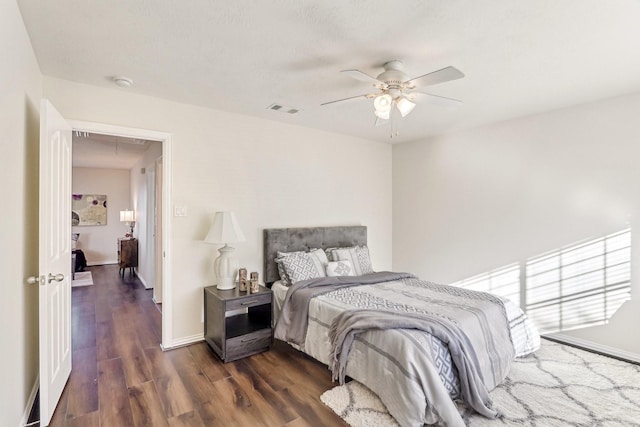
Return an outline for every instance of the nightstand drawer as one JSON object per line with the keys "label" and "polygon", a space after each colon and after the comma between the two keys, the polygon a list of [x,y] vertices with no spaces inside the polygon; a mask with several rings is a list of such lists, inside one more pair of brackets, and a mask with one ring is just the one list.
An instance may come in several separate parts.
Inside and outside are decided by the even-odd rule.
{"label": "nightstand drawer", "polygon": [[263,351],[268,349],[272,343],[272,331],[270,328],[256,331],[252,333],[229,339],[226,343],[226,353],[225,362],[234,360]]}
{"label": "nightstand drawer", "polygon": [[262,294],[248,295],[247,297],[226,302],[226,309],[229,311],[238,309],[243,308],[252,307],[265,304],[270,304],[272,296],[271,293],[260,293]]}

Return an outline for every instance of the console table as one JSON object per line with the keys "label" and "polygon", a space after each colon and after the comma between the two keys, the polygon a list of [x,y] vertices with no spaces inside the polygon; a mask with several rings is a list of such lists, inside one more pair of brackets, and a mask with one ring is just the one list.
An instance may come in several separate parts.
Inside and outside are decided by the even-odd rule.
{"label": "console table", "polygon": [[130,268],[130,275],[135,275],[133,268],[138,266],[138,240],[135,238],[118,238],[118,262],[121,276],[124,277],[124,275],[126,268]]}

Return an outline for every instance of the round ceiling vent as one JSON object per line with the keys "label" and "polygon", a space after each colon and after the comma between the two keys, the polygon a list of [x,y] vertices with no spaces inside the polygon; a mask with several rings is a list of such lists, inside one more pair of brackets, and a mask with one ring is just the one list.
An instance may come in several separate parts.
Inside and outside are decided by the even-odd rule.
{"label": "round ceiling vent", "polygon": [[117,76],[113,77],[113,79],[114,83],[118,86],[124,88],[128,88],[132,86],[133,84],[133,80],[129,78],[122,76]]}

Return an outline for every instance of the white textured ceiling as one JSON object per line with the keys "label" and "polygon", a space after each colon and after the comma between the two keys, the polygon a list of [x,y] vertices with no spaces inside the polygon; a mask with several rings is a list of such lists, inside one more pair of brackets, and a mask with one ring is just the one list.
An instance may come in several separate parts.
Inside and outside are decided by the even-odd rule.
{"label": "white textured ceiling", "polygon": [[74,132],[72,139],[73,149],[73,167],[116,169],[131,169],[143,156],[146,151],[154,144],[160,144],[161,142],[82,132]]}
{"label": "white textured ceiling", "polygon": [[[136,82],[130,91],[188,103],[382,141],[390,141],[388,127],[374,127],[372,101],[363,99],[320,107],[323,102],[369,92],[369,86],[339,73],[343,69],[357,68],[374,76],[381,72],[382,63],[395,58],[403,61],[410,77],[451,65],[465,72],[466,78],[432,87],[432,93],[464,100],[464,105],[452,111],[422,102],[402,122],[399,137],[390,142],[403,142],[604,98],[640,91],[640,0],[494,0],[488,1],[408,0],[287,0],[271,1],[241,0],[166,0],[54,1],[18,0],[43,74],[98,86],[115,87],[109,77],[124,74]],[[266,110],[272,102],[302,109],[295,116]]]}

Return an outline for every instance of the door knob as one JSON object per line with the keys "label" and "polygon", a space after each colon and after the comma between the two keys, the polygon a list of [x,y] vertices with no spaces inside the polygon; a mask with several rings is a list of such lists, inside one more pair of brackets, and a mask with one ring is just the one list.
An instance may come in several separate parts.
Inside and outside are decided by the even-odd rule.
{"label": "door knob", "polygon": [[48,279],[48,283],[50,283],[55,280],[55,281],[60,282],[64,280],[64,275],[62,274],[58,274],[54,275],[50,273],[49,274]]}
{"label": "door knob", "polygon": [[45,277],[43,276],[31,276],[27,278],[27,283],[30,284],[39,284],[44,285],[45,283]]}

